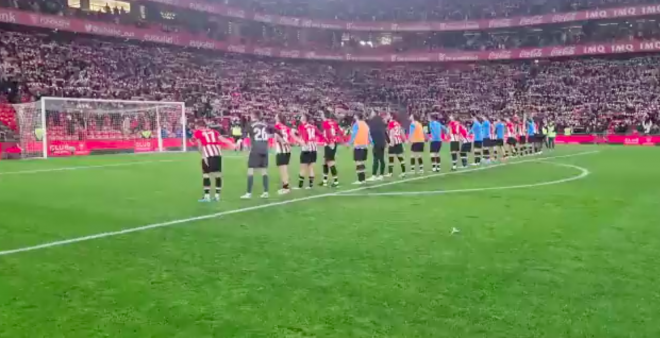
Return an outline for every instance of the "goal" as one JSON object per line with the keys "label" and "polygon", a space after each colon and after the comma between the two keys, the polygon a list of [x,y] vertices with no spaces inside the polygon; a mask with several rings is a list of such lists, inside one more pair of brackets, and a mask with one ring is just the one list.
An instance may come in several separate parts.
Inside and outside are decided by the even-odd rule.
{"label": "goal", "polygon": [[21,158],[43,158],[65,156],[78,156],[96,154],[187,151],[185,103],[181,102],[136,101],[46,97],[36,102],[12,105],[16,118],[15,132],[21,152]]}

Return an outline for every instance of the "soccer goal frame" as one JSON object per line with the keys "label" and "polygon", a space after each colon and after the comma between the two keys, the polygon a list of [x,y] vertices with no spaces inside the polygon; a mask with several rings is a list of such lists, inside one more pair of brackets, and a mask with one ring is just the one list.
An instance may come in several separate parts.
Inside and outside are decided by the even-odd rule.
{"label": "soccer goal frame", "polygon": [[[181,144],[174,151],[187,152],[187,130],[186,107],[184,102],[152,101],[53,97],[42,97],[38,102],[14,105],[17,115],[21,144],[24,153],[23,158],[49,158],[53,152],[48,148],[57,143],[70,145],[57,139],[56,135],[52,131],[58,128],[62,128],[60,119],[62,115],[70,121],[72,114],[84,121],[83,133],[79,131],[80,125],[69,135],[69,143],[86,141],[91,140],[88,120],[98,119],[103,126],[103,120],[111,119],[121,124],[105,124],[105,130],[109,129],[116,135],[122,132],[122,126],[125,121],[141,120],[144,125],[149,125],[143,130],[150,135],[148,139],[140,139],[138,131],[131,128],[131,136],[119,135],[120,139],[126,142],[132,141],[150,144],[151,152],[164,152],[173,149],[164,146],[163,129],[175,137],[166,137],[168,141],[181,138]],[[52,120],[52,113],[57,113],[58,123],[54,124]],[[95,122],[89,122],[93,130],[97,127]],[[37,142],[41,142],[40,150]],[[138,152],[136,147],[133,152]]]}

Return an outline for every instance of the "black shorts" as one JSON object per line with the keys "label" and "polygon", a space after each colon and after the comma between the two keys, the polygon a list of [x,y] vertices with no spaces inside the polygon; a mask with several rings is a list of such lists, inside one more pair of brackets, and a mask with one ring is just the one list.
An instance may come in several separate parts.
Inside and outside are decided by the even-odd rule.
{"label": "black shorts", "polygon": [[527,136],[520,136],[520,140],[519,143],[522,144],[526,144],[527,142]]}
{"label": "black shorts", "polygon": [[390,146],[388,149],[389,156],[390,155],[400,155],[404,153],[403,144],[395,144],[397,145]]}
{"label": "black shorts", "polygon": [[316,163],[317,159],[317,152],[315,151],[302,151],[300,155],[300,163],[303,164],[311,164]]}
{"label": "black shorts", "polygon": [[416,142],[411,144],[411,152],[416,153],[420,153],[424,152],[424,142]]}
{"label": "black shorts", "polygon": [[353,155],[354,161],[359,162],[363,162],[367,160],[368,154],[368,150],[365,148],[356,148],[355,150],[354,148],[354,153]]}
{"label": "black shorts", "polygon": [[507,140],[507,144],[510,145],[516,145],[517,143],[517,139],[516,141],[515,137],[509,137]]}
{"label": "black shorts", "polygon": [[545,135],[541,134],[535,134],[535,142],[540,143],[544,141],[545,137]]}
{"label": "black shorts", "polygon": [[483,141],[474,141],[474,148],[477,149],[482,149],[484,144]]}
{"label": "black shorts", "polygon": [[277,154],[276,155],[276,165],[279,166],[289,165],[291,156],[291,153],[279,153]]}
{"label": "black shorts", "polygon": [[460,149],[460,142],[456,141],[451,141],[450,144],[450,151],[453,152],[458,152]]}
{"label": "black shorts", "polygon": [[248,168],[259,169],[268,168],[269,161],[269,157],[268,153],[263,154],[261,153],[250,152],[248,159]]}
{"label": "black shorts", "polygon": [[492,147],[494,143],[492,142],[494,141],[489,138],[484,138],[483,141],[483,147]]}
{"label": "black shorts", "polygon": [[335,161],[336,154],[337,148],[337,144],[333,144],[335,145],[331,147],[329,146],[325,146],[324,149],[324,160],[327,161]]}
{"label": "black shorts", "polygon": [[504,145],[504,139],[498,139],[494,141],[495,146],[503,147]]}
{"label": "black shorts", "polygon": [[432,141],[430,144],[430,152],[433,153],[439,153],[441,150],[442,146],[442,142],[440,141]]}
{"label": "black shorts", "polygon": [[222,160],[221,156],[213,156],[207,158],[207,161],[202,160],[202,170],[204,174],[215,173],[221,173],[222,171]]}
{"label": "black shorts", "polygon": [[462,143],[460,148],[460,152],[463,153],[468,153],[472,151],[472,143],[468,142],[466,143]]}

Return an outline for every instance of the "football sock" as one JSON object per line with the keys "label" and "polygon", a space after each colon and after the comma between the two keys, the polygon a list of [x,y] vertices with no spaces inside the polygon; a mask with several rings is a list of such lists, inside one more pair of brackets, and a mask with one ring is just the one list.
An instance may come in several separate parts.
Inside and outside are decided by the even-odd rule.
{"label": "football sock", "polygon": [[410,158],[411,170],[414,171],[415,164],[416,162],[415,163],[415,158],[413,157]]}
{"label": "football sock", "polygon": [[252,192],[254,180],[253,175],[248,175],[247,180],[247,193],[249,193],[251,194]]}
{"label": "football sock", "polygon": [[327,182],[328,179],[329,167],[327,164],[324,164],[323,167],[323,182]]}
{"label": "football sock", "polygon": [[468,165],[468,161],[467,154],[465,153],[461,153],[461,160],[463,167],[466,167]]}
{"label": "football sock", "polygon": [[267,193],[268,191],[269,193],[269,177],[267,174],[262,176],[263,189],[264,189],[263,191]]}
{"label": "football sock", "polygon": [[358,164],[357,166],[356,164],[356,169],[358,180],[359,181],[361,182],[365,180],[365,175],[364,171],[365,169],[365,165],[363,164]]}
{"label": "football sock", "polygon": [[314,176],[310,176],[309,179],[309,187],[313,187],[314,180],[315,178]]}
{"label": "football sock", "polygon": [[475,152],[474,156],[475,154],[474,162],[478,164],[481,162],[481,153],[479,152]]}
{"label": "football sock", "polygon": [[290,189],[289,188],[289,184],[288,183],[284,183],[282,188],[286,190]]}
{"label": "football sock", "polygon": [[489,149],[485,149],[484,152],[484,156],[487,161],[491,159],[490,152],[490,150]]}
{"label": "football sock", "polygon": [[302,188],[304,184],[304,176],[300,175],[299,176],[299,188]]}
{"label": "football sock", "polygon": [[388,172],[389,174],[393,174],[394,163],[394,159],[393,157],[389,157],[388,168]]}
{"label": "football sock", "polygon": [[222,187],[222,178],[220,177],[216,177],[215,180],[215,187],[216,195],[220,195]]}
{"label": "football sock", "polygon": [[457,153],[453,153],[451,154],[452,162],[452,166],[455,167],[456,167],[458,158],[458,154]]}
{"label": "football sock", "polygon": [[210,178],[206,177],[204,178],[203,179],[204,196],[206,197],[209,197],[211,186],[211,182]]}
{"label": "football sock", "polygon": [[337,170],[335,165],[333,165],[330,167],[330,171],[334,179],[335,184],[337,181],[338,183],[338,175]]}
{"label": "football sock", "polygon": [[418,165],[418,169],[419,171],[423,171],[424,169],[423,163],[423,159],[421,157],[417,159]]}
{"label": "football sock", "polygon": [[398,159],[401,166],[402,173],[405,173],[406,171],[405,160],[403,156],[399,156]]}

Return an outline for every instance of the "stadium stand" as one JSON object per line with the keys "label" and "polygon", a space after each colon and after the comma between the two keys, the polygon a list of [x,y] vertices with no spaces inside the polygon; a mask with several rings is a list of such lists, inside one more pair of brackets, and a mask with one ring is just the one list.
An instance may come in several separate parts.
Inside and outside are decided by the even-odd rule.
{"label": "stadium stand", "polygon": [[[148,2],[130,9],[103,7],[97,10],[85,10],[68,7],[65,2],[0,0],[0,5],[13,10],[0,31],[0,54],[2,58],[2,89],[4,100],[12,103],[33,101],[42,96],[53,96],[184,101],[191,110],[191,117],[223,116],[238,119],[251,109],[259,108],[271,113],[297,114],[324,109],[347,112],[366,107],[380,109],[388,108],[414,112],[424,115],[434,111],[459,115],[474,113],[502,116],[534,111],[553,116],[561,126],[590,132],[612,130],[623,132],[650,124],[655,131],[659,121],[658,55],[636,53],[638,49],[622,50],[631,54],[595,58],[545,60],[533,53],[546,45],[567,45],[589,41],[604,41],[642,39],[653,41],[660,31],[655,19],[609,23],[587,21],[575,26],[560,24],[539,32],[538,39],[527,39],[539,29],[515,30],[501,34],[497,31],[423,33],[404,36],[400,49],[427,48],[473,50],[531,47],[529,61],[472,63],[468,62],[383,64],[279,59],[252,49],[257,56],[240,55],[247,50],[231,50],[240,54],[210,51],[201,48],[177,47],[174,40],[147,39],[148,43],[116,38],[116,34],[107,34],[107,27],[123,32],[124,27],[155,28],[174,36],[182,31],[220,39],[287,45],[287,40],[250,39],[249,32],[261,29],[262,38],[279,25],[241,21],[237,23],[238,36],[230,30],[234,20],[216,21],[214,27],[201,27],[218,18],[200,10],[184,10]],[[36,27],[62,27],[61,31],[27,27],[31,23],[17,22],[19,13],[42,13],[85,20],[86,34],[71,33],[74,22],[69,19],[53,22],[50,16],[29,16]],[[15,116],[6,104],[0,117],[6,131],[16,130]],[[300,39],[296,42],[313,49],[328,47],[326,43]],[[486,59],[513,59],[510,53],[489,53]],[[641,2],[599,3],[593,6],[637,5]],[[64,127],[58,131],[58,137],[78,137]],[[86,22],[109,22],[111,26],[98,26]],[[533,14],[538,12],[526,10],[510,14]],[[548,56],[557,57],[576,55],[557,53]],[[570,9],[582,9],[586,4],[577,4]],[[201,17],[205,19],[195,25],[190,22]],[[295,29],[283,35],[298,34],[300,30]],[[438,42],[426,42],[429,35]],[[111,35],[115,38],[102,38],[97,35]],[[554,32],[546,42],[547,32]]]}

